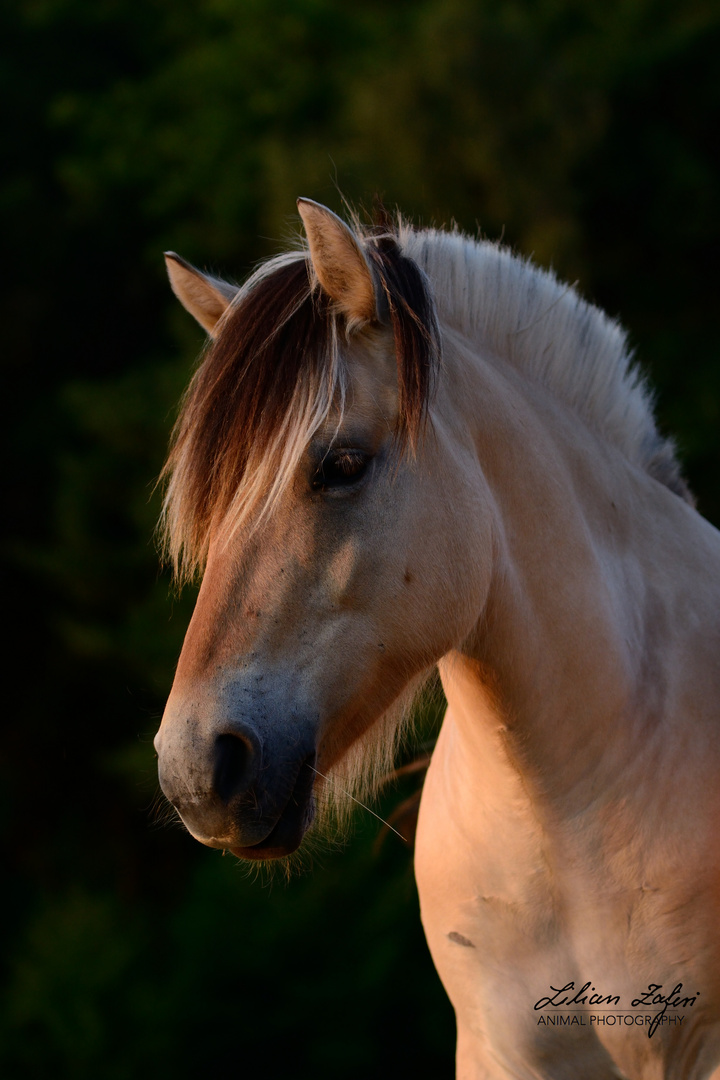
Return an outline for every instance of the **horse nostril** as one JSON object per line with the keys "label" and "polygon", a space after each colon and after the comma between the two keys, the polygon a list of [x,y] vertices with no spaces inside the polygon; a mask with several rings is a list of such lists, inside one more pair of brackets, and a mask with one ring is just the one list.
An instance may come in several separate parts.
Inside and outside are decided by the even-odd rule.
{"label": "horse nostril", "polygon": [[256,778],[259,764],[259,748],[255,739],[249,734],[239,731],[235,733],[227,733],[217,736],[215,743],[215,766],[213,779],[215,789],[221,800],[226,803],[236,796],[244,794],[252,785]]}

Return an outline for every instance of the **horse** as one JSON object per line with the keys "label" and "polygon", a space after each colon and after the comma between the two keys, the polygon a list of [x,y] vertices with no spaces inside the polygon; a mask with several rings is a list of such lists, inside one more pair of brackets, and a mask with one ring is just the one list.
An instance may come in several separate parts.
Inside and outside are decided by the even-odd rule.
{"label": "horse", "polygon": [[422,921],[435,966],[456,1011],[458,1080],[720,1079],[720,739],[720,535],[696,512],[672,443],[658,431],[651,396],[619,325],[553,276],[498,245],[453,231],[414,228],[384,211],[371,226],[344,220],[311,199],[299,199],[304,236],[298,246],[260,265],[241,288],[201,272],[171,252],[166,257],[172,290],[210,337],[184,400],[165,469],[164,537],[179,577],[203,576],[156,743],[161,788],[197,840],[255,862],[290,858],[325,810],[372,786],[392,755],[412,694],[438,670],[448,705],[425,779],[417,826],[415,865]]}

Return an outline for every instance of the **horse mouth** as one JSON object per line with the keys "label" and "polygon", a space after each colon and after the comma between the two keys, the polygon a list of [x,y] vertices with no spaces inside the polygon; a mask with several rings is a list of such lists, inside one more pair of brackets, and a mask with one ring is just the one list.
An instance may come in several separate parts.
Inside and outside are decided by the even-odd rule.
{"label": "horse mouth", "polygon": [[277,859],[289,855],[299,847],[314,818],[315,812],[315,801],[312,790],[315,780],[313,765],[315,758],[314,753],[302,762],[291,794],[272,829],[262,841],[247,847],[233,846],[229,849],[236,857],[247,860],[268,860]]}

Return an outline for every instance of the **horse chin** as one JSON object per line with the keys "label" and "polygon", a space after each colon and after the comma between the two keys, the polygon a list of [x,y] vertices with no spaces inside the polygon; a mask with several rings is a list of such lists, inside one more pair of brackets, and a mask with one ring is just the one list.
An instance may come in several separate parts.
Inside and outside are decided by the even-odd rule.
{"label": "horse chin", "polygon": [[315,810],[314,799],[311,795],[305,806],[300,808],[293,806],[285,810],[276,824],[266,838],[257,844],[247,847],[234,846],[229,849],[237,858],[251,861],[280,859],[293,853],[300,845],[314,818]]}
{"label": "horse chin", "polygon": [[228,849],[238,858],[252,861],[280,859],[293,853],[300,845],[315,816],[315,800],[312,789],[315,776],[310,774],[309,779],[301,772],[292,794],[276,823],[264,839],[250,846],[232,846]]}

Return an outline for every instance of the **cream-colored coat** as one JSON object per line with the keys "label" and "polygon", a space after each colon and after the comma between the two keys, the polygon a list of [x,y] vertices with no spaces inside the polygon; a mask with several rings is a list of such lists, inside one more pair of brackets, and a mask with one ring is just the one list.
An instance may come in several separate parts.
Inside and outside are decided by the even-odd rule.
{"label": "cream-colored coat", "polygon": [[[497,366],[456,347],[446,350],[446,366],[474,367],[473,436],[495,507],[493,577],[476,631],[439,663],[449,706],[423,791],[417,841],[416,868],[424,924],[434,960],[457,1012],[459,1080],[514,1077],[699,1079],[710,1075],[720,1053],[720,785],[718,781],[718,687],[720,680],[720,546],[717,533],[684,502],[623,460],[533,386],[500,386]],[[620,998],[624,1011],[653,983],[699,997],[678,1025],[661,1027],[648,1039],[646,1028],[587,1023],[582,1027],[539,1026],[535,1002],[571,982]],[[493,399],[493,409],[482,409],[482,397]]]}
{"label": "cream-colored coat", "polygon": [[[315,715],[316,770],[338,774],[404,687],[437,662],[449,705],[422,795],[415,862],[422,916],[432,956],[458,1016],[458,1080],[707,1080],[720,1077],[720,536],[689,505],[652,476],[641,455],[654,430],[644,390],[629,373],[618,329],[549,280],[493,248],[494,256],[455,236],[433,261],[433,234],[406,234],[406,249],[426,270],[438,304],[445,356],[428,428],[416,458],[377,468],[354,503],[323,505],[305,495],[303,457],[269,517],[257,533],[237,532],[214,547],[157,744],[169,788],[184,786],[183,818],[202,842],[232,847],[232,827],[215,815],[206,829],[199,809],[207,794],[197,757],[223,708],[264,679],[279,701],[303,701],[303,716]],[[343,351],[350,385],[343,415],[329,414],[317,438],[368,446],[379,463],[391,442],[398,408],[394,359],[387,331],[365,328],[379,306],[360,241],[327,210],[306,201],[301,204],[316,276],[357,332]],[[573,1026],[542,1023],[561,1009],[536,1004],[568,985],[618,1001],[618,1015],[661,1011],[630,1006],[653,984],[667,994],[680,983],[692,1004],[667,1010],[683,1022],[648,1026],[592,1021],[587,1010]],[[217,284],[176,263],[171,269],[176,293],[212,333],[229,300]],[[466,268],[487,258],[549,293],[537,309],[508,302],[496,280],[486,274],[484,295]],[[576,308],[611,353],[606,374],[568,372]],[[493,300],[490,281],[506,309],[489,318],[468,314]],[[465,265],[452,279],[462,295],[453,301],[449,258]],[[269,617],[257,628],[246,616],[260,606]]]}

